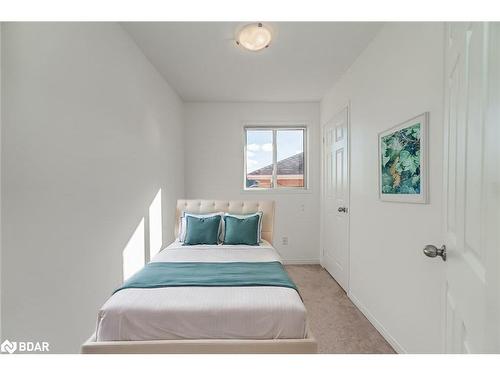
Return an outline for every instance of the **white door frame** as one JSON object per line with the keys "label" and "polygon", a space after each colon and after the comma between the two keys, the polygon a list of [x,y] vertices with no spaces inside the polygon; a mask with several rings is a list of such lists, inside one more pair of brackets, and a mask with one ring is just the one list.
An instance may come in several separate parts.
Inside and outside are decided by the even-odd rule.
{"label": "white door frame", "polygon": [[325,212],[323,203],[325,200],[325,133],[325,126],[333,121],[335,116],[343,109],[347,107],[347,156],[348,160],[347,164],[348,180],[347,205],[348,209],[347,226],[347,237],[346,241],[348,254],[346,267],[347,271],[347,278],[346,293],[350,294],[350,261],[351,257],[350,250],[350,223],[351,207],[350,203],[351,171],[351,104],[349,99],[333,111],[333,115],[326,121],[321,124],[321,156],[320,203],[320,264],[324,269],[324,244],[325,222]]}

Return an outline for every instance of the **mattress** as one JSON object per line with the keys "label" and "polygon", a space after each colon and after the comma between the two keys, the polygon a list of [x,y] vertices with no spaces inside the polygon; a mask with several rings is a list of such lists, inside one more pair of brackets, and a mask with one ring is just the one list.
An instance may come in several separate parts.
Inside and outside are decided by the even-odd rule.
{"label": "mattress", "polygon": [[[98,313],[96,336],[97,341],[120,341],[186,339],[292,339],[306,338],[306,309],[297,291],[292,288],[259,286],[253,287],[193,287],[170,287],[150,289],[128,289],[120,290],[109,298]],[[282,261],[278,253],[269,243],[265,242],[260,246],[228,245],[211,245],[183,246],[178,242],[174,242],[155,256],[151,262],[261,262]]]}

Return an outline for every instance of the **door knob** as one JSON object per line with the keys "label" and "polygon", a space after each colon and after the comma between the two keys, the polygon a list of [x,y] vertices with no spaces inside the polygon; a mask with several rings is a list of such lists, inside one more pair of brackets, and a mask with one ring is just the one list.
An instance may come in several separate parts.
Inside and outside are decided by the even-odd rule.
{"label": "door knob", "polygon": [[445,260],[446,262],[447,255],[446,250],[446,246],[444,245],[443,244],[441,248],[437,248],[436,246],[432,245],[426,245],[423,250],[424,254],[429,257],[433,257],[440,256],[444,262]]}
{"label": "door knob", "polygon": [[342,212],[347,213],[347,208],[345,207],[338,207],[338,212]]}

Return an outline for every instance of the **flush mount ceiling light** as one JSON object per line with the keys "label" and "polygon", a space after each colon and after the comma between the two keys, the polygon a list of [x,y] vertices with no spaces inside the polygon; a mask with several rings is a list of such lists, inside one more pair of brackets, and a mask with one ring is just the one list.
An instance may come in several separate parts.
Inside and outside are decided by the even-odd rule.
{"label": "flush mount ceiling light", "polygon": [[236,44],[241,46],[246,49],[250,51],[258,51],[263,49],[269,47],[272,37],[270,29],[261,23],[257,23],[255,24],[250,24],[243,27],[237,34],[236,40]]}

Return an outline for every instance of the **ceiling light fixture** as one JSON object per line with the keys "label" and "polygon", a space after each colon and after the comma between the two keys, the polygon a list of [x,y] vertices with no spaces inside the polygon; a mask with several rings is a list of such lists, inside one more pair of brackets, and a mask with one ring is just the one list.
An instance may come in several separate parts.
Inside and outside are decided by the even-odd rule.
{"label": "ceiling light fixture", "polygon": [[260,22],[255,24],[250,24],[245,26],[237,33],[236,44],[241,46],[246,49],[250,51],[258,51],[263,49],[269,47],[272,37],[271,30]]}

